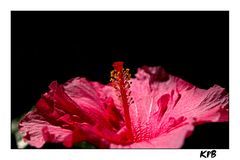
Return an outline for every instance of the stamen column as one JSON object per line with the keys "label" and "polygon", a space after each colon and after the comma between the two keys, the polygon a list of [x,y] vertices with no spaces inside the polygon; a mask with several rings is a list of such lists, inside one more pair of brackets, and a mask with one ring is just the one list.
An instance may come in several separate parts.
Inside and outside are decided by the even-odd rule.
{"label": "stamen column", "polygon": [[117,91],[119,95],[117,96],[121,99],[122,103],[122,106],[124,111],[124,115],[126,126],[128,130],[128,138],[131,140],[133,140],[132,129],[131,124],[131,120],[129,112],[129,107],[132,102],[133,104],[132,97],[129,101],[130,92],[131,93],[129,90],[130,86],[130,82],[129,82],[131,75],[129,72],[129,69],[124,70],[123,66],[123,62],[115,62],[113,65],[114,69],[115,70],[111,71],[111,78],[110,80],[113,86]]}

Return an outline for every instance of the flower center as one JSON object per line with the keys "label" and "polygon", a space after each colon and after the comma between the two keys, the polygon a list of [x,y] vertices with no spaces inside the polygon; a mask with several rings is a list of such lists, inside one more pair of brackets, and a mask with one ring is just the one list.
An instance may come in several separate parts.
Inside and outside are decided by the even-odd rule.
{"label": "flower center", "polygon": [[113,64],[114,70],[111,71],[111,78],[110,80],[112,85],[116,90],[119,98],[120,98],[124,112],[125,123],[128,131],[128,138],[131,140],[133,140],[132,128],[131,123],[131,119],[129,113],[129,106],[133,103],[133,99],[131,98],[129,99],[131,92],[129,89],[130,87],[131,82],[129,81],[131,77],[131,75],[128,68],[126,69],[123,68],[123,62],[119,61],[120,62],[114,62]]}

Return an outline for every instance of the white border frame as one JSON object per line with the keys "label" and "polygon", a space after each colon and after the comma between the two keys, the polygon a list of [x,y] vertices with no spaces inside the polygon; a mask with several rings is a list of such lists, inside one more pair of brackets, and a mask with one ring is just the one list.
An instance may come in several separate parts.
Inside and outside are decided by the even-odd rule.
{"label": "white border frame", "polygon": [[0,37],[0,72],[1,76],[0,91],[1,104],[0,135],[1,140],[0,146],[0,150],[2,158],[24,160],[30,159],[39,160],[58,159],[56,160],[83,159],[93,160],[108,159],[120,160],[127,159],[134,159],[141,160],[145,159],[158,160],[162,159],[165,160],[194,159],[199,159],[200,152],[201,150],[194,149],[190,150],[184,149],[155,149],[113,150],[29,150],[16,150],[10,149],[10,94],[10,52],[11,43],[10,34],[10,22],[11,10],[229,10],[230,12],[230,149],[222,150],[217,150],[217,155],[214,159],[218,160],[223,159],[239,158],[239,138],[240,132],[239,127],[240,123],[240,105],[239,101],[240,93],[240,75],[239,57],[240,51],[240,19],[239,15],[240,11],[238,7],[237,1],[211,0],[202,0],[198,1],[192,0],[166,0],[165,2],[156,0],[150,0],[146,1],[140,0],[123,0],[119,1],[107,0],[89,0],[85,2],[80,0],[70,0],[66,1],[60,0],[41,0],[37,1],[33,0],[2,0],[0,3],[0,18],[1,22]]}

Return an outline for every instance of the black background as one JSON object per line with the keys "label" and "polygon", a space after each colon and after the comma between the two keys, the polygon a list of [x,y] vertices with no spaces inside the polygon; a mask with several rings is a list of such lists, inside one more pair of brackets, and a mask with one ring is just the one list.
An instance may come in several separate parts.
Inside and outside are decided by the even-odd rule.
{"label": "black background", "polygon": [[[18,117],[30,110],[44,92],[48,91],[48,85],[54,80],[63,83],[69,79],[78,76],[83,76],[92,81],[98,81],[105,84],[109,82],[109,73],[112,69],[112,62],[120,60],[124,61],[127,67],[130,68],[132,73],[136,73],[136,69],[144,65],[161,65],[170,73],[183,79],[201,88],[208,88],[215,84],[222,86],[228,91],[229,87],[229,11],[144,11],[140,12],[134,11],[107,11],[103,12],[87,11],[66,11],[62,12],[50,11],[41,11],[35,12],[25,11],[11,11],[11,18],[11,118],[13,119]],[[228,123],[222,123],[220,124],[208,124],[197,127],[193,135],[186,142],[183,148],[228,148]]]}

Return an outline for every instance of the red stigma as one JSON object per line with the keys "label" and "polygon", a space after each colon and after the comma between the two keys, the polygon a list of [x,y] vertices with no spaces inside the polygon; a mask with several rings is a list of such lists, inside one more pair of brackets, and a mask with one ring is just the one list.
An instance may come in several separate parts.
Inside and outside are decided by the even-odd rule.
{"label": "red stigma", "polygon": [[114,62],[112,66],[113,66],[115,70],[119,72],[120,71],[122,71],[124,62],[120,61],[116,62]]}

